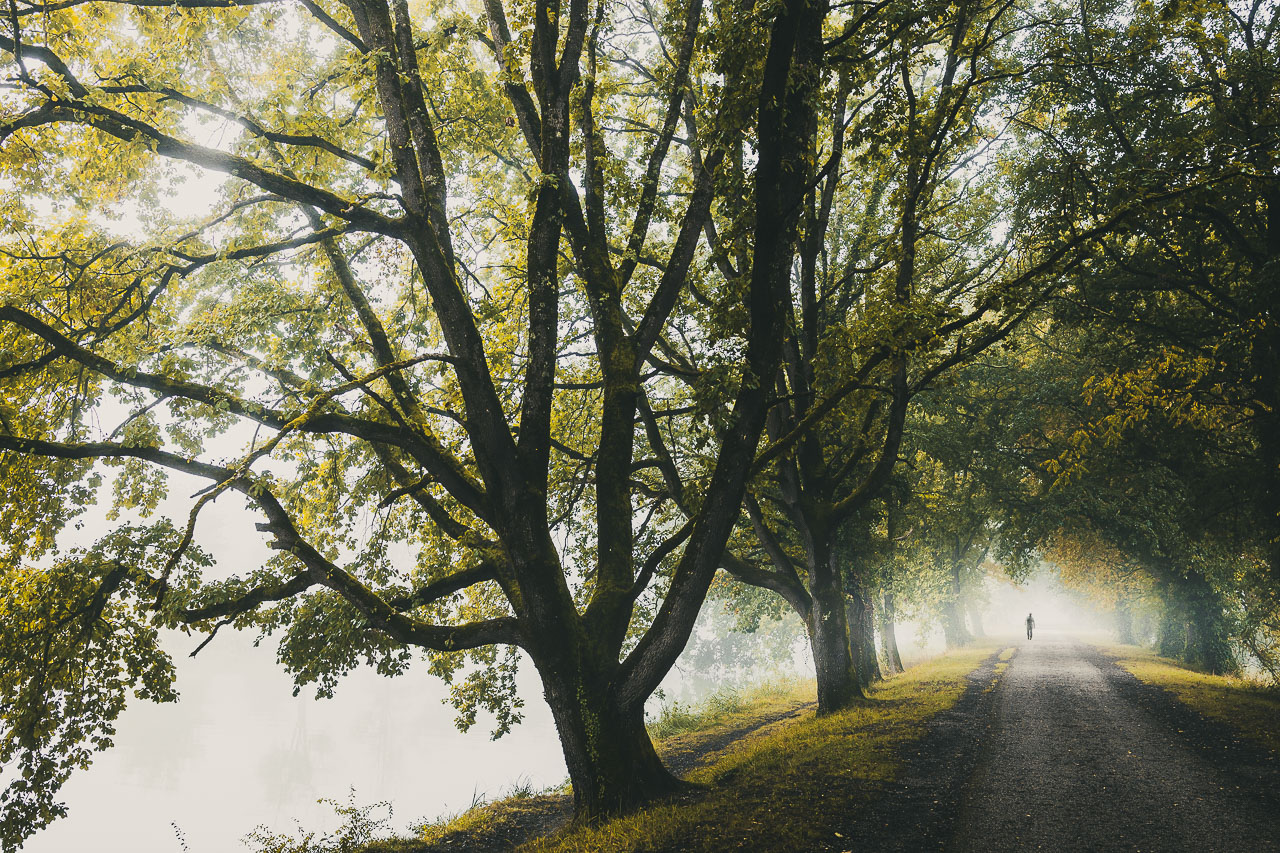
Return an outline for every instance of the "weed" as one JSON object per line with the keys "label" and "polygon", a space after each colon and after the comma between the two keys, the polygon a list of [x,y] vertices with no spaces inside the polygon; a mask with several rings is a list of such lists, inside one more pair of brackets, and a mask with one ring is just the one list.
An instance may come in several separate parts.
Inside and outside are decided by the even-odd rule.
{"label": "weed", "polygon": [[259,826],[245,837],[244,843],[256,853],[356,853],[389,833],[392,814],[392,805],[385,801],[362,806],[356,804],[353,787],[345,804],[331,799],[320,799],[320,803],[329,805],[343,822],[335,831],[321,835],[304,829],[300,824],[295,835],[275,834],[264,826]]}

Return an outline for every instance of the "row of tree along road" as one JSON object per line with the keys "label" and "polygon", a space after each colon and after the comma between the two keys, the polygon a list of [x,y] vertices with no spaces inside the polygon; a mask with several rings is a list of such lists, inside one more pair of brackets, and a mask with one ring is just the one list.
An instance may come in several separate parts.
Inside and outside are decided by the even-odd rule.
{"label": "row of tree along road", "polygon": [[[745,610],[790,607],[808,626],[821,714],[845,707],[877,676],[876,623],[892,668],[895,606],[927,592],[942,602],[949,641],[966,641],[962,603],[978,569],[996,559],[1015,574],[1043,555],[1058,562],[1067,581],[1155,630],[1167,650],[1219,671],[1246,659],[1274,670],[1280,576],[1280,152],[1280,20],[1275,2],[1127,3],[680,0],[560,1],[324,0],[13,0],[0,30],[0,218],[0,702],[1,840],[7,849],[60,814],[57,788],[108,739],[127,697],[173,699],[173,671],[159,629],[270,631],[296,682],[330,693],[343,672],[367,663],[392,676],[424,653],[469,720],[485,708],[502,730],[519,720],[514,673],[521,651],[537,670],[560,735],[579,817],[592,820],[680,788],[645,733],[644,705],[681,652],[709,593],[741,597]],[[203,507],[232,491],[255,511],[275,558],[215,573],[196,524]],[[78,515],[109,511],[131,520],[87,549],[56,547]],[[184,519],[155,517],[169,481],[201,484]],[[218,192],[182,194],[192,170],[225,176]]]}

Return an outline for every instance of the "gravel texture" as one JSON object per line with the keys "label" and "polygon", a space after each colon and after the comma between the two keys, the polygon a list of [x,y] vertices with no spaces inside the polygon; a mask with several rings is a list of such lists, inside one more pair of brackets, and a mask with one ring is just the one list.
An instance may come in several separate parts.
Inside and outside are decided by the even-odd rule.
{"label": "gravel texture", "polygon": [[850,829],[861,850],[1030,851],[1194,851],[1198,853],[1280,851],[1280,762],[1262,747],[1237,738],[1227,726],[1201,718],[1160,688],[1143,684],[1088,644],[1040,638],[1022,643],[1003,675],[976,673],[965,697],[906,752],[903,775]]}

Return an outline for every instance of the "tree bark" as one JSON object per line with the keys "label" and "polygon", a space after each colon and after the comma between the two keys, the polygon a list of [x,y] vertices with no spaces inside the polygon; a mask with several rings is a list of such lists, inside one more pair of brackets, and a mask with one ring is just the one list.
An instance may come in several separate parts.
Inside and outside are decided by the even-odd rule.
{"label": "tree bark", "polygon": [[972,642],[972,638],[966,626],[962,607],[960,573],[960,563],[954,563],[951,568],[948,594],[944,600],[942,610],[942,619],[945,642],[948,649],[960,648],[968,645]]}
{"label": "tree bark", "polygon": [[850,642],[850,632],[846,616],[845,593],[837,578],[828,578],[819,583],[816,578],[812,588],[813,605],[806,625],[815,664],[817,688],[818,714],[826,714],[841,710],[864,696]]}
{"label": "tree bark", "polygon": [[860,686],[865,691],[874,681],[883,680],[876,651],[875,635],[875,615],[871,597],[860,591],[851,591],[847,598],[847,608],[851,650]]}
{"label": "tree bark", "polygon": [[1129,601],[1122,596],[1117,601],[1115,609],[1115,628],[1118,642],[1126,644],[1134,644],[1135,640],[1133,617]]}
{"label": "tree bark", "polygon": [[978,638],[986,638],[982,616],[982,607],[971,598],[966,601],[966,608],[968,612],[973,637]]}
{"label": "tree bark", "polygon": [[1172,600],[1167,594],[1162,611],[1157,643],[1159,653],[1164,656],[1180,659],[1184,659],[1187,647],[1186,638],[1186,621],[1178,602]]}
{"label": "tree bark", "polygon": [[1238,666],[1230,646],[1222,598],[1205,577],[1197,572],[1193,572],[1188,575],[1186,586],[1186,635],[1184,660],[1194,667],[1215,674],[1233,673],[1238,671]]}
{"label": "tree bark", "polygon": [[896,639],[896,609],[894,596],[892,592],[886,590],[881,597],[881,606],[879,610],[879,626],[881,653],[883,660],[882,665],[885,672],[890,675],[901,673],[905,670],[900,655]]}

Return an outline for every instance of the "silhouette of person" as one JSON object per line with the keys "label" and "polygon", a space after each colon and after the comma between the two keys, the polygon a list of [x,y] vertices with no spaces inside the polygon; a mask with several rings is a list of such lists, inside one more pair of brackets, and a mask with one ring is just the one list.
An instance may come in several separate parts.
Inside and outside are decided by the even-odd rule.
{"label": "silhouette of person", "polygon": [[1033,634],[1033,630],[1035,626],[1035,621],[1033,615],[1029,613],[1025,621],[1026,627],[1027,639],[1031,639]]}

